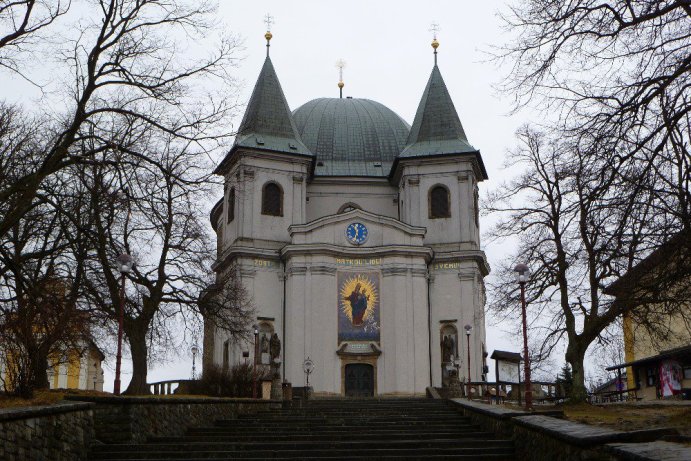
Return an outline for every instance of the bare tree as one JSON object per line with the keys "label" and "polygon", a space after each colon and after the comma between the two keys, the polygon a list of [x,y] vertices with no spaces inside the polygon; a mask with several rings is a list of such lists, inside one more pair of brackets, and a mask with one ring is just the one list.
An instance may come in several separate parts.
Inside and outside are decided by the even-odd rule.
{"label": "bare tree", "polygon": [[516,3],[504,17],[506,27],[514,34],[504,47],[499,49],[497,57],[511,65],[511,70],[504,84],[504,90],[516,97],[516,108],[533,101],[557,116],[553,126],[565,137],[569,136],[582,152],[609,160],[602,166],[629,175],[622,178],[620,194],[636,193],[636,184],[650,176],[656,176],[652,193],[658,226],[650,229],[660,234],[658,245],[684,227],[691,228],[691,155],[689,151],[691,102],[688,83],[691,79],[691,7],[687,0],[671,0],[612,2],[597,0],[576,0],[564,2],[545,0],[527,0]]}
{"label": "bare tree", "polygon": [[[26,397],[30,397],[35,389],[48,387],[48,368],[69,359],[68,352],[79,353],[90,341],[92,318],[82,301],[81,290],[84,273],[83,260],[88,251],[88,242],[80,238],[73,220],[82,205],[69,193],[70,185],[60,177],[56,176],[44,181],[37,196],[41,198],[0,240],[0,349],[13,381],[8,387]],[[2,171],[11,174],[21,171],[41,156],[45,132],[40,121],[26,117],[16,107],[0,106],[0,138],[4,140],[2,151],[13,153],[1,159]]]}
{"label": "bare tree", "polygon": [[71,4],[70,0],[63,1],[59,0],[0,0],[0,66],[29,80],[30,80],[22,69],[20,62],[23,56],[32,51],[40,40],[40,32],[59,18],[67,13]]}
{"label": "bare tree", "polygon": [[[186,141],[207,152],[218,147],[217,140],[230,132],[226,118],[235,107],[227,101],[232,94],[233,82],[227,71],[233,64],[234,39],[225,38],[206,48],[210,53],[197,59],[181,55],[185,43],[202,40],[213,30],[213,5],[204,1],[168,0],[98,0],[88,4],[90,9],[74,26],[74,34],[64,38],[66,45],[58,50],[74,79],[71,85],[61,93],[69,95],[59,128],[33,167],[9,181],[0,181],[0,238],[33,207],[42,181],[59,171],[76,164],[93,161],[97,154],[112,153],[114,126],[144,125],[164,136],[172,136]],[[87,141],[91,147],[88,151],[77,146]],[[9,4],[26,4],[27,8],[35,2],[14,2]],[[130,153],[121,145],[120,154]]]}
{"label": "bare tree", "polygon": [[[679,280],[674,276],[657,278],[651,289],[637,295],[635,304],[628,299],[617,300],[602,293],[607,286],[632,268],[656,244],[655,233],[650,231],[650,226],[656,226],[653,193],[658,187],[654,175],[639,184],[632,194],[627,176],[639,176],[637,171],[614,170],[606,167],[607,158],[589,155],[568,139],[552,137],[526,127],[518,132],[519,146],[508,159],[512,165],[522,165],[527,169],[520,176],[491,194],[486,211],[500,213],[502,218],[491,233],[496,238],[517,237],[519,245],[515,258],[529,263],[533,272],[527,291],[531,317],[531,335],[539,346],[535,351],[535,358],[539,360],[550,355],[562,340],[566,340],[565,360],[571,365],[574,376],[573,399],[585,399],[584,357],[589,347],[598,342],[608,341],[607,329],[625,312],[639,312],[643,309],[664,309],[667,314],[688,315],[680,301],[688,292],[669,289]],[[516,316],[519,302],[510,264],[500,268],[493,290],[494,306],[500,316]],[[630,191],[621,195],[620,190]]]}
{"label": "bare tree", "polygon": [[[95,251],[89,262],[89,279],[96,282],[92,287],[91,298],[110,318],[116,319],[120,301],[119,276],[113,260],[121,253],[131,254],[137,260],[133,270],[128,276],[124,331],[129,343],[133,366],[133,375],[126,394],[148,394],[147,372],[151,354],[159,348],[169,347],[176,339],[171,337],[172,327],[181,324],[198,329],[200,318],[200,296],[213,283],[211,267],[215,259],[216,248],[209,234],[205,207],[212,187],[210,159],[192,144],[179,141],[173,135],[161,140],[154,129],[131,137],[126,145],[128,152],[140,152],[137,156],[124,156],[112,165],[104,161],[82,169],[83,180],[91,192],[91,214],[95,224],[91,229],[84,229],[93,241]],[[220,313],[233,324],[242,324],[236,328],[246,330],[248,303],[237,302]],[[247,292],[242,291],[237,295],[245,297]]]}

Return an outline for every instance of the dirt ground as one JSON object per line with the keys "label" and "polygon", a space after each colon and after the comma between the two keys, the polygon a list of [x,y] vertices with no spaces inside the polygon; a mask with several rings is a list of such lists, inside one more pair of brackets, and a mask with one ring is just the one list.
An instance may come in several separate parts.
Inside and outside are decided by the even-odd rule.
{"label": "dirt ground", "polygon": [[558,407],[564,410],[566,418],[573,421],[625,431],[656,428],[671,427],[676,428],[682,435],[691,436],[691,406],[672,406],[654,405],[646,406],[639,403],[634,405],[625,404],[601,406],[585,404],[575,405],[565,405]]}
{"label": "dirt ground", "polygon": [[0,409],[4,409],[18,407],[48,405],[57,403],[63,399],[65,395],[94,395],[98,396],[111,394],[95,391],[71,390],[60,389],[58,390],[43,390],[35,392],[34,398],[27,400],[17,397],[0,394]]}

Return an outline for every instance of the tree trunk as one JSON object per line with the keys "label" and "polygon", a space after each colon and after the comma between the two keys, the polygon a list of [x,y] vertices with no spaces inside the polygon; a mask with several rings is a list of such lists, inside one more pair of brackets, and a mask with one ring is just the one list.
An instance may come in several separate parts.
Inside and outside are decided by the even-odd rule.
{"label": "tree trunk", "polygon": [[50,386],[48,376],[48,360],[47,355],[40,352],[37,352],[31,355],[31,361],[30,365],[32,369],[30,375],[32,378],[32,385],[33,389],[48,389]]}
{"label": "tree trunk", "polygon": [[568,345],[565,356],[567,362],[570,364],[572,372],[573,382],[570,395],[567,396],[568,401],[572,403],[579,403],[587,401],[587,391],[585,385],[585,376],[584,363],[585,347],[581,347],[580,341],[576,340],[571,340]]}
{"label": "tree trunk", "polygon": [[131,395],[147,395],[151,393],[147,384],[148,360],[148,352],[146,340],[147,325],[140,319],[133,321],[134,325],[124,329],[130,345],[132,361],[132,378],[124,394]]}

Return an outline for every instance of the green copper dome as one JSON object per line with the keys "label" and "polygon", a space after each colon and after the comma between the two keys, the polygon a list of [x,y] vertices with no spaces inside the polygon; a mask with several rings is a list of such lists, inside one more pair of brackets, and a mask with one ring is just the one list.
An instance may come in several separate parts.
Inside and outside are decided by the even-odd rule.
{"label": "green copper dome", "polygon": [[308,102],[295,110],[293,114],[294,122],[301,140],[316,158],[315,176],[387,176],[395,159],[404,148],[410,131],[410,126],[394,112],[380,103],[366,99],[342,98],[320,98]]}

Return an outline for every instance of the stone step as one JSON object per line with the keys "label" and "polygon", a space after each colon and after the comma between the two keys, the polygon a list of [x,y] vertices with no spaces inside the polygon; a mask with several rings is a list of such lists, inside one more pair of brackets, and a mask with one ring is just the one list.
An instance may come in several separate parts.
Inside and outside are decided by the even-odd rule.
{"label": "stone step", "polygon": [[90,459],[106,461],[125,460],[227,460],[234,459],[317,460],[417,460],[432,461],[437,459],[491,461],[515,461],[513,441],[504,440],[482,430],[468,418],[442,401],[404,398],[382,399],[313,400],[304,406],[265,410],[231,419],[216,420],[212,426],[188,428],[184,436],[176,437],[152,437],[146,444],[94,445]]}
{"label": "stone step", "polygon": [[273,411],[261,411],[251,414],[243,415],[239,415],[238,418],[257,417],[262,417],[278,415],[300,415],[323,414],[360,414],[364,413],[369,414],[395,415],[404,414],[427,414],[432,415],[436,414],[445,415],[458,414],[458,412],[450,408],[411,409],[359,409],[355,408],[333,409],[325,409],[308,408],[304,409],[281,409]]}
{"label": "stone step", "polygon": [[316,417],[303,417],[299,416],[287,417],[257,418],[238,420],[219,420],[218,425],[241,425],[246,426],[250,425],[283,424],[290,424],[295,423],[320,425],[318,424],[333,423],[340,424],[344,422],[371,423],[385,423],[394,422],[407,423],[428,422],[432,423],[441,422],[465,423],[470,422],[469,418],[461,416],[437,417],[439,416],[430,417],[415,415],[402,415],[398,418],[394,418],[390,416],[336,416]]}
{"label": "stone step", "polygon": [[290,427],[280,426],[248,427],[220,427],[196,429],[191,429],[189,435],[198,435],[202,433],[226,434],[230,435],[236,433],[264,433],[268,435],[282,433],[303,433],[305,432],[312,433],[335,430],[356,433],[364,432],[369,433],[379,430],[405,430],[409,432],[419,431],[423,429],[428,431],[461,430],[471,431],[480,429],[477,425],[473,425],[469,424],[465,425],[437,423],[439,424],[432,424],[406,425],[398,424],[364,425],[352,424],[333,424],[317,426],[301,425],[294,425]]}
{"label": "stone step", "polygon": [[299,449],[308,450],[329,448],[337,450],[388,449],[455,448],[484,448],[491,449],[513,447],[513,442],[509,440],[500,440],[492,439],[488,440],[478,439],[460,441],[454,438],[445,439],[439,438],[418,438],[413,440],[396,438],[398,439],[382,439],[373,441],[367,440],[333,441],[267,441],[255,442],[227,441],[213,444],[203,443],[194,443],[183,439],[177,442],[163,445],[159,444],[138,444],[106,445],[95,448],[94,453],[138,452],[139,453],[165,451],[201,451],[205,452],[232,451],[295,450]]}
{"label": "stone step", "polygon": [[450,421],[457,422],[470,421],[470,418],[458,414],[447,417],[426,417],[423,415],[402,415],[399,417],[383,416],[369,416],[365,415],[344,417],[335,415],[322,417],[286,417],[264,418],[240,419],[220,419],[217,421],[218,425],[245,425],[261,423],[280,424],[286,423],[319,424],[330,421],[354,421],[361,422],[370,421],[374,423],[399,422],[406,422],[415,423],[421,421],[426,421],[433,423],[444,421]]}
{"label": "stone step", "polygon": [[[480,431],[421,432],[417,431],[404,432],[395,430],[370,433],[357,433],[357,440],[375,440],[394,437],[427,439],[438,438],[453,438],[459,441],[474,438],[486,440],[501,440],[491,433]],[[267,435],[247,434],[232,434],[232,440],[245,441],[261,441],[265,440],[278,441],[297,441],[348,440],[352,438],[353,434],[345,434],[341,431],[327,431],[316,434],[287,433]],[[182,441],[193,443],[201,442],[206,443],[215,443],[228,442],[230,438],[226,435],[186,435],[183,440],[179,437],[153,437],[149,439],[149,443],[160,444],[176,443]]]}
{"label": "stone step", "polygon": [[329,457],[341,459],[345,457],[363,457],[363,459],[375,459],[380,456],[409,456],[414,455],[424,458],[430,455],[479,455],[483,457],[490,455],[499,455],[510,456],[514,451],[513,447],[453,448],[427,448],[419,449],[393,448],[379,448],[367,447],[363,449],[342,449],[320,447],[308,450],[303,449],[291,450],[256,450],[246,451],[238,450],[220,451],[196,450],[190,449],[171,451],[161,449],[155,452],[97,452],[92,455],[92,459],[96,460],[167,459],[188,459],[192,458],[211,459],[236,459],[259,458],[270,459],[278,457],[301,459],[305,457]]}
{"label": "stone step", "polygon": [[239,420],[260,419],[291,418],[323,418],[327,417],[331,418],[335,417],[346,418],[356,417],[379,418],[397,418],[406,417],[429,418],[452,418],[462,416],[455,412],[450,411],[442,413],[438,412],[423,413],[414,411],[406,412],[390,412],[382,413],[362,411],[342,412],[337,412],[332,412],[289,413],[279,413],[263,415],[244,415],[234,418]]}
{"label": "stone step", "polygon": [[[287,457],[280,455],[271,459],[275,461],[320,460],[359,461],[400,460],[413,461],[446,460],[475,461],[515,461],[515,456],[512,454],[464,454],[457,455],[447,454],[436,455],[424,454],[412,454],[408,455],[398,454],[380,454],[376,456],[369,454],[359,456],[355,455],[327,456],[329,455],[312,456],[309,454],[303,454],[293,457]],[[262,456],[248,456],[242,459],[257,460],[268,459]],[[187,457],[185,461],[207,461],[209,458],[193,458]],[[138,457],[140,458],[128,458],[127,461],[146,461],[150,458]],[[214,458],[219,461],[230,461],[235,458],[224,458]],[[124,459],[115,458],[110,461],[124,461]]]}
{"label": "stone step", "polygon": [[454,430],[471,430],[476,429],[480,426],[471,423],[461,424],[446,423],[442,422],[423,424],[401,424],[396,422],[388,424],[374,424],[370,425],[356,424],[333,424],[307,425],[295,424],[279,426],[259,426],[225,425],[205,426],[197,428],[190,428],[189,433],[209,432],[218,433],[226,433],[230,434],[239,432],[250,433],[270,432],[275,434],[282,431],[289,432],[303,432],[307,431],[314,432],[327,430],[328,431],[343,431],[368,432],[382,430],[396,430],[419,431],[426,428],[427,430],[438,431],[448,427]]}

